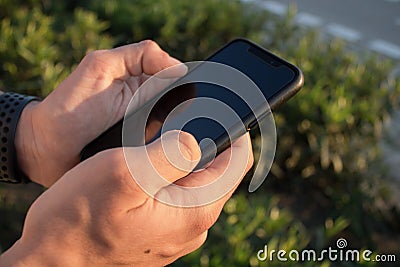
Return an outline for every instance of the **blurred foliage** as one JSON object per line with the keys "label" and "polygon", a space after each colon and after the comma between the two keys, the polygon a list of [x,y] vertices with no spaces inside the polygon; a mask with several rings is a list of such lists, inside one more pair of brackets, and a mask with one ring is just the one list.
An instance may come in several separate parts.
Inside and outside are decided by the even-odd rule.
{"label": "blurred foliage", "polygon": [[64,14],[61,9],[59,13],[53,15],[44,13],[39,1],[34,1],[30,4],[24,4],[24,1],[5,1],[0,1],[1,16],[0,35],[2,41],[0,45],[0,60],[1,64],[0,75],[0,88],[31,94],[46,95],[71,72],[72,67],[77,64],[88,51],[103,48],[107,48],[113,46],[113,41],[104,31],[108,26],[107,22],[99,21],[95,13],[79,8],[74,9],[70,14]]}
{"label": "blurred foliage", "polygon": [[[297,64],[305,74],[305,85],[298,95],[274,112],[279,136],[275,162],[265,185],[253,194],[247,194],[245,183],[227,204],[218,222],[210,231],[209,238],[203,247],[173,264],[177,266],[263,266],[268,263],[257,261],[256,253],[266,245],[271,249],[297,249],[310,248],[321,250],[329,246],[335,247],[336,238],[345,237],[354,248],[376,250],[382,253],[398,253],[400,221],[399,208],[392,203],[390,186],[385,182],[386,171],[378,144],[382,134],[382,125],[399,103],[400,81],[388,76],[393,63],[372,55],[351,51],[340,41],[322,38],[315,32],[297,27],[294,22],[295,10],[291,8],[286,17],[279,18],[248,2],[223,0],[177,1],[116,0],[100,1],[0,0],[0,65],[0,89],[45,96],[64,79],[88,51],[122,45],[148,38],[155,40],[171,54],[185,61],[203,59],[213,51],[236,36],[246,37],[258,43]],[[3,249],[8,248],[20,235],[23,215],[33,198],[21,198],[10,202],[11,187],[2,186],[0,193],[0,244]],[[329,262],[313,263],[290,263],[294,266],[331,266]],[[256,150],[259,144],[259,135],[254,131],[252,140]],[[23,205],[11,204],[22,200]],[[281,266],[273,261],[270,266]],[[342,263],[348,267],[352,263]]]}

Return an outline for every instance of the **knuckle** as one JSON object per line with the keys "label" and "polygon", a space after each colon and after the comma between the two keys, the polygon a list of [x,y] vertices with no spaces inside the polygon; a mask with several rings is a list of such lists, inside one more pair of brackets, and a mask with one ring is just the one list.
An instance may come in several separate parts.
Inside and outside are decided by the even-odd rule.
{"label": "knuckle", "polygon": [[88,71],[95,74],[95,75],[99,75],[99,78],[102,79],[102,75],[104,75],[108,73],[110,69],[110,62],[107,62],[107,58],[109,58],[109,50],[97,50],[89,52],[86,56],[85,56],[80,64],[84,69],[84,71]]}
{"label": "knuckle", "polygon": [[126,164],[123,152],[121,149],[112,149],[104,151],[98,153],[95,157],[97,157],[101,166],[103,166],[104,170],[113,181],[114,182],[122,182],[128,176],[130,176],[130,173],[126,165]]}
{"label": "knuckle", "polygon": [[178,137],[180,152],[182,153],[183,157],[192,161],[199,159],[201,156],[201,152],[198,144],[196,140],[193,135],[190,134],[185,132],[179,132],[179,139]]}
{"label": "knuckle", "polygon": [[93,64],[97,62],[102,59],[107,52],[107,50],[95,50],[93,51],[92,51],[87,54],[86,55],[83,60],[83,62],[90,64]]}
{"label": "knuckle", "polygon": [[132,174],[126,162],[124,150],[120,148],[116,148],[110,149],[97,153],[93,158],[97,158],[97,166],[99,166],[96,170],[96,174],[104,177],[104,181],[106,185],[115,190],[137,196],[142,196],[143,192],[141,188],[137,183]]}
{"label": "knuckle", "polygon": [[140,43],[143,47],[144,54],[147,54],[156,52],[158,59],[162,61],[168,58],[169,58],[169,54],[162,49],[158,44],[158,43],[152,40],[148,39],[141,42]]}
{"label": "knuckle", "polygon": [[140,42],[140,45],[142,45],[144,49],[155,49],[159,48],[159,46],[155,41],[148,39],[146,40],[144,40]]}
{"label": "knuckle", "polygon": [[145,40],[141,42],[140,43],[140,50],[142,50],[143,61],[142,66],[143,64],[143,70],[145,73],[149,73],[154,74],[157,72],[161,71],[165,66],[165,62],[168,62],[169,54],[163,50],[155,41],[151,40]]}

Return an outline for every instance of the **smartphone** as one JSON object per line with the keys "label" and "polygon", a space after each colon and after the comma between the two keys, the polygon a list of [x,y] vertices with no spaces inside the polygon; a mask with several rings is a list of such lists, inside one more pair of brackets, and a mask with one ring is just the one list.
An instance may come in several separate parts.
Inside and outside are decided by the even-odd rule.
{"label": "smartphone", "polygon": [[[156,120],[164,124],[166,118],[171,121],[175,121],[175,125],[184,125],[178,129],[191,133],[199,143],[202,153],[202,157],[196,168],[200,168],[212,160],[217,155],[229,147],[231,142],[258,124],[256,120],[285,102],[297,92],[303,86],[303,75],[299,68],[252,42],[245,39],[235,39],[221,48],[204,61],[209,62],[222,63],[239,71],[249,78],[259,89],[267,101],[254,102],[256,106],[251,107],[239,96],[229,89],[215,84],[197,81],[191,78],[200,72],[201,67],[189,70],[187,74],[161,92],[162,97],[155,97],[151,99],[141,108],[132,112],[125,120],[129,120],[133,124],[143,110],[151,108],[148,120]],[[123,120],[121,120],[98,137],[85,147],[81,154],[81,160],[85,160],[100,151],[116,147],[122,147],[122,138]],[[196,99],[214,99],[228,106],[236,115],[234,116],[216,108],[214,113],[218,113],[219,118],[227,118],[225,125],[203,116],[199,116],[187,122],[185,116],[177,115],[172,117],[167,115],[176,107],[185,101],[190,100],[190,104],[180,112],[188,114],[197,108],[213,113],[212,108],[199,102],[196,106]],[[145,138],[145,144],[150,143],[161,135],[161,131],[156,130]],[[262,110],[263,114],[256,115],[253,110]],[[182,80],[194,81],[181,84]],[[234,132],[233,136],[228,134],[229,130]],[[174,129],[169,126],[168,130]],[[131,126],[132,131],[136,130]],[[209,140],[203,143],[202,140]],[[269,104],[268,108],[264,107]]]}

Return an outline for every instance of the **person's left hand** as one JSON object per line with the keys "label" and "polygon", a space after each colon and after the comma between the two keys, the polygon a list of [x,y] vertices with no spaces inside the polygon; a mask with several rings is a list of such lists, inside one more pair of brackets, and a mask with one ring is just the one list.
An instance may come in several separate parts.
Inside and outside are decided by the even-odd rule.
{"label": "person's left hand", "polygon": [[[110,50],[95,51],[88,54],[70,76],[65,80],[47,97],[41,102],[31,102],[23,112],[17,130],[15,143],[20,167],[28,176],[33,181],[48,187],[54,183],[66,172],[78,163],[81,150],[91,141],[123,117],[129,102],[137,89],[149,75],[153,75],[162,70],[181,62],[171,57],[153,41],[142,41],[142,42],[125,46]],[[178,70],[176,76],[184,75],[185,69],[181,68],[181,74]]]}

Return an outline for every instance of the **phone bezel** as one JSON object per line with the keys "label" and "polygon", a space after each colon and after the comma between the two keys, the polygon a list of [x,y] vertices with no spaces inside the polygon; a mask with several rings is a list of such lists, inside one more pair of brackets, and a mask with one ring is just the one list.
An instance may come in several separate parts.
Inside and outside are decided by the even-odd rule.
{"label": "phone bezel", "polygon": [[[287,67],[293,71],[294,75],[293,79],[289,81],[273,95],[267,100],[271,110],[273,110],[285,102],[300,90],[304,82],[304,78],[301,70],[294,65],[281,58],[264,48],[245,38],[236,38],[225,45],[207,57],[204,61],[210,61],[210,59],[231,45],[236,42],[244,42],[250,46],[246,51],[248,54],[251,47],[262,53],[268,58],[276,62]],[[123,119],[120,120],[86,146],[82,151],[81,156],[81,160],[84,160],[105,149],[115,147],[122,147],[122,133]],[[230,137],[224,134],[218,137],[214,141],[217,148],[217,155],[230,146],[231,141],[239,137],[244,133],[239,132]],[[249,130],[257,125],[258,122],[256,117],[253,112],[251,112],[242,118],[241,118],[247,130]],[[103,145],[103,149],[96,149],[96,143],[107,137],[108,135],[112,135],[116,130],[119,135],[118,140],[109,140],[109,145]],[[213,154],[213,152],[202,151],[203,155],[202,160],[198,166],[204,165],[207,160],[207,154]],[[270,110],[259,115],[260,120],[270,112]],[[229,131],[235,133],[231,128]],[[179,79],[184,79],[184,76]],[[153,100],[152,98],[149,102]]]}

